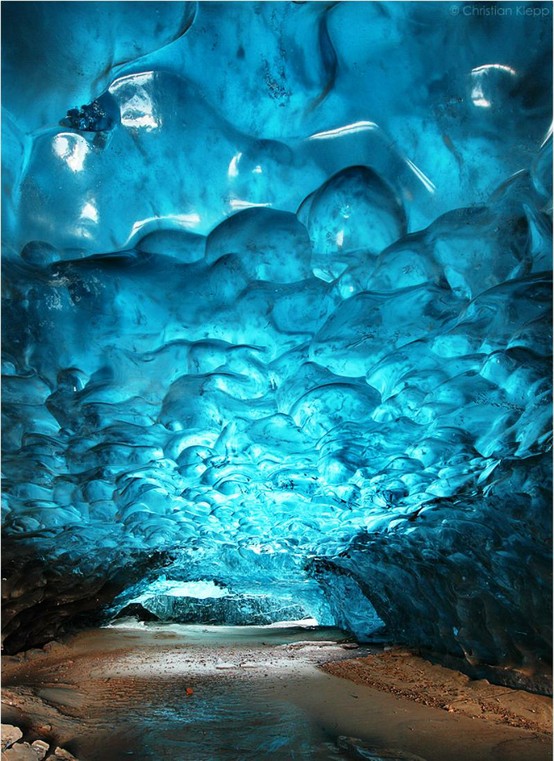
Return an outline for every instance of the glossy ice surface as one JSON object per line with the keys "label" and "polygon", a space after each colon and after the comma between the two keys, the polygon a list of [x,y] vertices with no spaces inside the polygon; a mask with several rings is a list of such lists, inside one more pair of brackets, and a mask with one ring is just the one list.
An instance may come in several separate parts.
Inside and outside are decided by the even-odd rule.
{"label": "glossy ice surface", "polygon": [[10,646],[49,635],[77,609],[94,607],[127,586],[121,606],[157,579],[215,582],[232,596],[261,596],[278,611],[285,604],[365,637],[384,621],[393,638],[476,662],[541,673],[550,650],[550,498],[551,6],[544,3],[471,3],[393,2],[139,3],[92,3],[3,3],[4,414],[5,531],[17,571],[8,586]]}

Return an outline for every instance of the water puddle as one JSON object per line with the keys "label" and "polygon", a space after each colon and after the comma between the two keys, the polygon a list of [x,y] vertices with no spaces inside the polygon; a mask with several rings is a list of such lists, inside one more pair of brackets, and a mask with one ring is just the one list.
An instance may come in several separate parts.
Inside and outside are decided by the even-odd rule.
{"label": "water puddle", "polygon": [[194,695],[187,696],[181,685],[165,685],[162,696],[138,689],[136,705],[117,712],[109,750],[89,744],[84,737],[79,744],[83,759],[91,761],[103,761],[125,757],[170,761],[198,761],[277,758],[290,759],[337,760],[344,757],[338,753],[333,739],[295,704],[271,696],[271,689],[259,681],[235,684],[222,684],[211,679],[195,683]]}

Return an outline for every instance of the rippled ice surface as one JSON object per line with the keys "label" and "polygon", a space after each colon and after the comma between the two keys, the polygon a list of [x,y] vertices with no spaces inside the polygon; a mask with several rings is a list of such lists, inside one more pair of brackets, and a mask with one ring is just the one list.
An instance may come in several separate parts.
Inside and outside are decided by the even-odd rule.
{"label": "rippled ice surface", "polygon": [[122,605],[143,595],[164,574],[171,583],[215,583],[228,594],[209,603],[155,602],[170,620],[198,611],[221,622],[293,609],[366,638],[382,620],[398,640],[525,676],[544,673],[551,658],[551,322],[552,6],[547,3],[326,2],[308,3],[192,3],[83,3],[3,3],[5,39],[3,244],[5,297],[3,410],[4,524],[11,552],[7,644],[11,651],[53,638],[75,611],[95,609],[126,589]]}

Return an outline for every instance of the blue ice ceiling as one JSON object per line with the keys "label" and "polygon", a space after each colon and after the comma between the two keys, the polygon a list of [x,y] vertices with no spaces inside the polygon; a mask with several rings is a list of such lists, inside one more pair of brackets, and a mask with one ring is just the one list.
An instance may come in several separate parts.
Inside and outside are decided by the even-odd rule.
{"label": "blue ice ceiling", "polygon": [[343,626],[362,638],[383,622],[398,641],[520,673],[543,673],[549,650],[551,351],[551,5],[544,3],[340,2],[63,3],[3,2],[4,531],[8,557],[8,643],[47,636],[65,619],[126,587],[121,603],[142,597],[147,583],[167,601],[161,583],[216,585],[213,610],[251,599],[270,621],[285,610]]}

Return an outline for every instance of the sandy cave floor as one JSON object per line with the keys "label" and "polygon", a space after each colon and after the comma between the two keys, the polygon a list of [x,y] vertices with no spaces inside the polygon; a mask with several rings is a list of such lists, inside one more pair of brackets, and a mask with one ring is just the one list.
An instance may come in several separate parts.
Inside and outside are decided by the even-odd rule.
{"label": "sandy cave floor", "polygon": [[299,628],[258,627],[146,626],[133,629],[121,627],[90,630],[22,655],[2,658],[2,721],[23,727],[26,740],[45,739],[69,749],[82,761],[108,761],[133,758],[175,761],[209,761],[269,758],[331,760],[349,758],[337,750],[337,738],[342,735],[358,737],[373,746],[399,749],[431,761],[545,761],[552,758],[552,699],[492,685],[484,680],[473,681],[456,671],[431,664],[399,648],[384,651],[377,648],[346,649],[337,630],[303,630]]}

